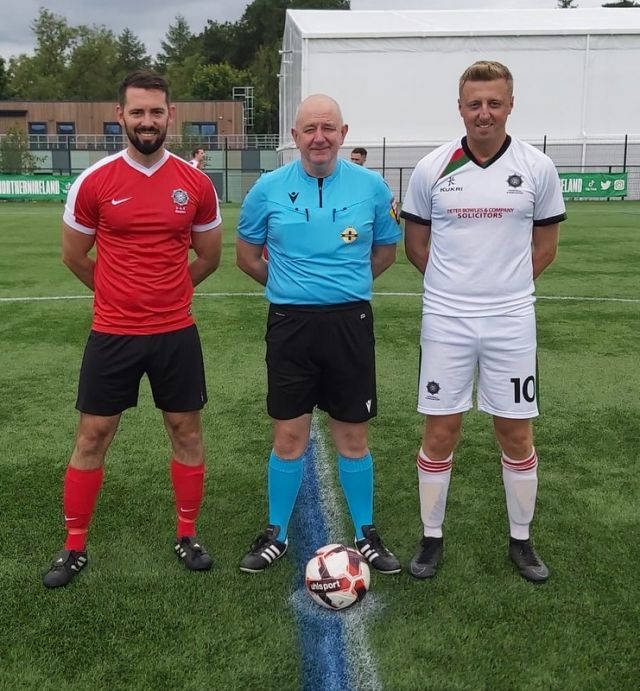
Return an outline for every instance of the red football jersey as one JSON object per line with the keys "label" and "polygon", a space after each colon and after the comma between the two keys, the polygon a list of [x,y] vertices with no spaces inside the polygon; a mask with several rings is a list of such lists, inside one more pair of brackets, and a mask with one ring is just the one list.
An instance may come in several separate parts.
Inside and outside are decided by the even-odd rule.
{"label": "red football jersey", "polygon": [[188,255],[192,232],[210,231],[220,225],[221,221],[217,196],[212,182],[204,173],[168,152],[152,168],[146,168],[133,160],[125,150],[101,160],[83,172],[69,190],[63,221],[76,231],[95,235],[97,251],[94,279],[94,315],[92,327],[96,331],[114,334],[144,335],[170,332],[193,324],[191,309],[193,287],[188,268]]}

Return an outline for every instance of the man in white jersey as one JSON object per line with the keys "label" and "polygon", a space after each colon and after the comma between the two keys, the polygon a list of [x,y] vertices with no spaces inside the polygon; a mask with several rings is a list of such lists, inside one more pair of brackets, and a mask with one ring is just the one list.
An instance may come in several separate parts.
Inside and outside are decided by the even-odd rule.
{"label": "man in white jersey", "polygon": [[199,147],[192,151],[192,157],[188,164],[199,169],[203,170],[205,166],[205,160],[206,154],[203,148]]}
{"label": "man in white jersey", "polygon": [[422,444],[417,460],[423,537],[409,570],[417,579],[434,577],[443,552],[443,524],[454,451],[460,437],[463,413],[471,408],[474,376],[478,370],[477,397],[479,409],[492,415],[495,435],[499,442],[510,531],[508,554],[524,579],[533,582],[546,582],[550,573],[531,543],[529,529],[535,510],[538,460],[533,444],[532,419],[538,415],[534,281],[553,261],[557,252],[560,222],[566,218],[559,177],[551,160],[538,150],[506,134],[506,121],[513,108],[513,78],[508,68],[498,62],[480,61],[470,66],[460,78],[458,107],[467,135],[435,150],[419,162],[411,177],[401,216],[405,219],[405,247],[408,258],[424,276],[418,411],[426,415]]}

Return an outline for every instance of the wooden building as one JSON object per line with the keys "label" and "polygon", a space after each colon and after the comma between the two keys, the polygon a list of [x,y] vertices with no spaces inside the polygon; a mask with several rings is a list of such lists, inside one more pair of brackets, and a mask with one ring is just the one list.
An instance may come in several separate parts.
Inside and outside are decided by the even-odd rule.
{"label": "wooden building", "polygon": [[[65,140],[74,147],[82,148],[82,141],[97,141],[93,138],[102,136],[111,137],[122,134],[116,115],[114,102],[68,102],[0,101],[0,135],[5,134],[11,128],[17,127],[32,137],[38,137],[41,144]],[[185,101],[176,103],[176,118],[169,128],[168,135],[185,135],[206,140],[212,137],[223,137],[245,134],[243,105],[242,101]]]}

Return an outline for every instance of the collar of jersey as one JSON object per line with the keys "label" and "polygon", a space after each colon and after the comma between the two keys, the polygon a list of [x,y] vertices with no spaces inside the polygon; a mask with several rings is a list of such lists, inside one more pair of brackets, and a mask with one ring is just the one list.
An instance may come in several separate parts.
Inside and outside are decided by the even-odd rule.
{"label": "collar of jersey", "polygon": [[162,158],[152,166],[148,168],[135,161],[128,153],[129,152],[125,149],[122,154],[124,161],[131,167],[149,177],[151,177],[155,172],[161,168],[170,156],[169,152],[165,149]]}
{"label": "collar of jersey", "polygon": [[462,137],[461,145],[466,155],[473,163],[482,168],[487,168],[501,157],[506,152],[510,145],[511,141],[510,135],[507,135],[502,145],[493,157],[482,163],[477,160],[469,148],[467,142],[467,136]]}
{"label": "collar of jersey", "polygon": [[301,175],[309,181],[314,181],[317,185],[317,180],[321,179],[324,181],[330,181],[334,179],[337,175],[342,164],[340,159],[338,159],[334,170],[330,175],[323,178],[318,178],[314,176],[309,175],[302,165],[302,161],[300,160],[297,161]]}

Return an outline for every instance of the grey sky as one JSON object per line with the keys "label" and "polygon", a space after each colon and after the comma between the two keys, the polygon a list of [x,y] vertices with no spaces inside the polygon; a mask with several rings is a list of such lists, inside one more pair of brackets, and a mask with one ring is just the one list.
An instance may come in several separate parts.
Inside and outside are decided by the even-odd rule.
{"label": "grey sky", "polygon": [[218,21],[237,21],[248,4],[247,0],[184,0],[178,3],[173,0],[77,0],[19,0],[13,3],[10,11],[3,11],[0,26],[0,55],[5,58],[22,53],[33,53],[34,37],[30,27],[42,7],[64,17],[70,25],[104,25],[118,34],[125,28],[131,29],[146,46],[148,52],[154,56],[160,49],[160,41],[164,38],[169,25],[173,23],[177,14],[183,14],[194,33],[200,33],[206,25],[207,19]]}
{"label": "grey sky", "polygon": [[[209,19],[216,21],[238,21],[250,0],[183,0],[179,4],[172,0],[86,0],[3,0],[3,5],[12,4],[8,11],[5,6],[0,23],[0,56],[6,58],[23,53],[32,54],[34,46],[34,38],[30,26],[42,7],[65,17],[70,25],[105,25],[117,34],[126,28],[131,29],[145,44],[149,53],[153,56],[160,50],[160,42],[164,37],[168,27],[179,13],[185,17],[194,33],[200,33]],[[351,0],[352,10],[375,9],[447,9],[500,7],[505,8],[552,8],[557,6],[556,0]],[[576,0],[579,7],[598,7],[607,0]]]}

